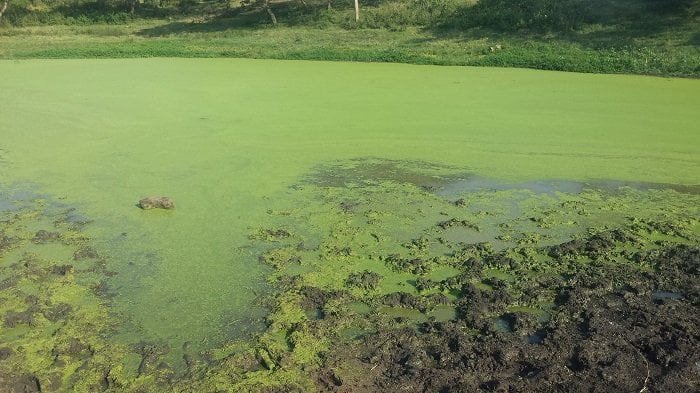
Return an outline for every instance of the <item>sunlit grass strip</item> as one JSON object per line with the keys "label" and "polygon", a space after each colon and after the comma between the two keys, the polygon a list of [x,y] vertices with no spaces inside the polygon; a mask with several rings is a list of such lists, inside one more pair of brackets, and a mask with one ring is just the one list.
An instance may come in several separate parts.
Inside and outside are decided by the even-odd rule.
{"label": "sunlit grass strip", "polygon": [[415,28],[393,31],[381,29],[366,29],[348,30],[333,28],[286,27],[253,29],[226,29],[208,32],[178,32],[152,37],[144,36],[145,32],[160,26],[163,22],[141,22],[130,25],[55,26],[12,28],[0,31],[0,58],[11,59],[36,58],[127,58],[150,57],[224,57],[408,63],[415,64],[513,67],[592,73],[626,73],[694,77],[700,77],[700,49],[692,46],[630,46],[618,48],[593,48],[563,39],[542,40],[505,37],[470,39],[446,35],[438,37],[429,32]]}

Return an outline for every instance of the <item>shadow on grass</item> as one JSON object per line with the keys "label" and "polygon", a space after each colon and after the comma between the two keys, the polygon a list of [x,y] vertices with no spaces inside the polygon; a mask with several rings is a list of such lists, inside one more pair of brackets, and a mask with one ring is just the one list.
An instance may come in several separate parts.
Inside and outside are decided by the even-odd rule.
{"label": "shadow on grass", "polygon": [[689,38],[688,43],[690,45],[700,47],[700,31],[695,33]]}
{"label": "shadow on grass", "polygon": [[138,32],[137,35],[148,37],[157,37],[193,33],[207,33],[218,32],[237,29],[252,29],[272,25],[270,19],[265,10],[259,7],[249,6],[223,12],[215,16],[205,17],[189,17],[184,20],[176,21],[166,24],[144,29]]}
{"label": "shadow on grass", "polygon": [[[167,24],[141,30],[136,34],[147,37],[156,37],[192,33],[207,33],[234,30],[247,30],[273,26],[271,19],[260,1],[240,7],[226,10],[208,17],[190,17],[188,21],[177,21]],[[332,11],[327,10],[328,4],[327,0],[313,2],[308,0],[303,3],[299,0],[278,0],[271,3],[270,7],[276,16],[279,23],[284,26],[303,26],[315,28],[320,28],[336,24],[333,19],[338,13],[352,8],[344,3],[340,5],[334,5]]]}
{"label": "shadow on grass", "polygon": [[565,0],[562,7],[553,9],[552,5],[558,3],[547,0],[482,0],[474,6],[468,5],[460,7],[451,15],[427,29],[437,38],[490,39],[507,38],[534,41],[549,41],[553,39],[577,44],[583,47],[594,49],[630,47],[639,42],[653,41],[663,35],[678,38],[682,44],[698,45],[700,33],[700,0]]}
{"label": "shadow on grass", "polygon": [[[207,33],[218,32],[236,29],[251,29],[257,26],[237,26],[227,20],[218,18],[210,21],[200,21],[193,18],[190,22],[184,21],[177,21],[140,30],[135,34],[145,37],[163,37],[175,35],[194,33]],[[261,26],[265,23],[257,23]]]}
{"label": "shadow on grass", "polygon": [[[700,45],[700,0],[565,0],[561,2],[550,0],[482,0],[474,6],[466,5],[459,7],[448,15],[443,14],[423,28],[431,37],[416,38],[413,43],[417,45],[440,39],[477,40],[488,38],[490,42],[498,40],[542,42],[567,42],[591,49],[625,48],[649,44],[654,45],[667,38],[679,45]],[[223,9],[199,14],[207,17],[196,16],[141,30],[136,34],[146,37],[158,37],[192,33],[208,33],[239,30],[248,30],[272,26],[272,22],[261,1],[257,0],[253,3],[234,9]],[[351,2],[334,0],[332,12],[327,9],[327,0],[305,0],[306,5],[299,0],[272,0],[271,7],[281,25],[320,28],[332,26],[349,29],[357,28],[346,14],[352,10]],[[385,28],[401,30],[410,19],[396,17],[396,22],[387,20]],[[373,8],[383,6],[375,0],[363,1],[364,16],[369,17]],[[547,8],[553,4],[564,4],[556,9]]]}

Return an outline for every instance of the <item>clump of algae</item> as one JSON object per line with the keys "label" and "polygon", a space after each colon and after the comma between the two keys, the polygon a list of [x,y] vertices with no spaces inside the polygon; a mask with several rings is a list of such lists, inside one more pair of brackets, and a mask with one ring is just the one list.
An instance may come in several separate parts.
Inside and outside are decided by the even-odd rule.
{"label": "clump of algae", "polygon": [[[109,300],[104,291],[104,280],[113,274],[106,269],[105,258],[94,249],[91,240],[82,230],[90,222],[75,214],[75,209],[48,197],[26,192],[24,197],[2,201],[8,204],[0,212],[0,284],[3,289],[0,293],[0,339],[2,351],[6,354],[0,362],[0,391],[65,391],[86,392],[113,389],[131,391],[153,383],[153,376],[138,376],[129,359],[135,356],[130,349],[110,342],[108,338],[118,322],[109,310]],[[3,189],[3,197],[10,192]]]}

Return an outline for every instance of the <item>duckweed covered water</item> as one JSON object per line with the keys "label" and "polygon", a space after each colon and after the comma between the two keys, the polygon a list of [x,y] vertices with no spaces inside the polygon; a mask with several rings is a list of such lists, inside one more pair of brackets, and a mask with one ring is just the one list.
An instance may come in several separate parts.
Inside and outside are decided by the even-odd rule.
{"label": "duckweed covered water", "polygon": [[[488,242],[495,251],[522,248],[529,273],[565,274],[569,266],[547,267],[547,258],[523,247],[557,245],[595,228],[612,227],[635,219],[681,221],[680,229],[668,231],[667,237],[697,244],[697,186],[700,182],[699,81],[623,76],[587,75],[522,70],[217,59],[147,59],[0,62],[2,111],[0,127],[0,211],[3,221],[0,241],[5,297],[1,335],[13,354],[34,335],[44,347],[12,363],[24,374],[37,375],[43,386],[85,388],[94,382],[106,389],[169,384],[239,350],[235,341],[270,326],[283,332],[295,323],[293,300],[277,302],[277,316],[264,321],[265,308],[256,301],[279,288],[279,278],[301,276],[306,285],[327,290],[344,290],[353,272],[375,272],[380,281],[349,287],[358,302],[395,293],[444,293],[447,302],[459,295],[458,288],[435,289],[430,283],[447,282],[464,268],[449,261],[415,262],[455,252],[456,246]],[[460,313],[451,305],[406,309],[406,298],[383,305],[387,317],[415,322],[450,319]],[[75,317],[56,317],[60,303],[82,308],[83,322],[100,325],[77,345],[70,334],[57,344],[48,339],[58,322],[81,328]],[[490,288],[517,279],[524,271],[487,265],[475,286]],[[280,345],[274,334],[258,339],[256,357],[267,369],[275,369]],[[165,194],[176,201],[174,211],[143,211],[136,207],[139,198]],[[80,345],[112,349],[92,363],[90,376],[77,371],[89,351]],[[324,340],[307,352],[293,351],[298,366],[317,364]],[[48,365],[41,355],[60,346],[70,366]],[[64,296],[36,284],[48,280],[72,289]],[[365,332],[377,328],[348,321],[341,328]],[[235,377],[217,377],[208,382],[225,389]],[[553,299],[544,295],[528,307],[547,308]],[[16,265],[31,270],[14,279],[10,267]],[[420,290],[415,277],[422,277],[427,292]],[[56,274],[68,262],[68,274]]]}

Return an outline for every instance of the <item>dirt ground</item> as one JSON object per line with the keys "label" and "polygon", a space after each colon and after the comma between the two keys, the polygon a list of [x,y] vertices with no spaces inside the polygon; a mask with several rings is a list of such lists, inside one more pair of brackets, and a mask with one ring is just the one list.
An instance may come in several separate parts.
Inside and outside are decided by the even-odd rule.
{"label": "dirt ground", "polygon": [[[595,392],[692,392],[700,388],[700,356],[696,350],[700,334],[697,307],[700,294],[697,277],[700,260],[700,249],[696,247],[672,246],[655,255],[647,255],[651,264],[659,269],[658,273],[643,272],[623,266],[597,266],[582,270],[566,278],[538,283],[542,287],[556,291],[556,306],[550,320],[540,323],[528,313],[511,312],[504,315],[511,331],[496,330],[492,321],[481,319],[482,311],[501,307],[508,296],[498,290],[489,293],[465,283],[462,289],[464,296],[457,301],[460,310],[459,317],[453,321],[424,323],[416,328],[394,328],[382,329],[358,342],[341,345],[329,353],[326,364],[316,375],[319,391],[336,392]],[[479,332],[465,330],[465,326],[480,326]],[[673,288],[673,292],[660,292],[658,288]]]}

